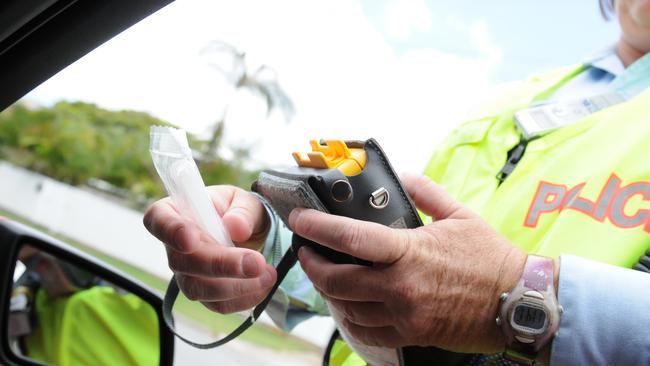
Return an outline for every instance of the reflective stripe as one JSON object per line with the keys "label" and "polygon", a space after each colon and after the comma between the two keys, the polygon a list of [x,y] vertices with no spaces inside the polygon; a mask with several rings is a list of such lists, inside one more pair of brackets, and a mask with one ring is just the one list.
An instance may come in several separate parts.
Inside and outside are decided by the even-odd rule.
{"label": "reflective stripe", "polygon": [[641,225],[647,222],[650,212],[649,210],[638,210],[634,215],[630,216],[625,213],[624,210],[625,205],[632,196],[637,195],[641,195],[646,201],[650,199],[650,183],[642,182],[638,182],[628,185],[620,190],[612,203],[611,213],[610,218],[615,225],[623,227],[633,227]]}
{"label": "reflective stripe", "polygon": [[621,181],[622,180],[615,175],[611,175],[609,179],[598,200],[596,208],[594,212],[594,217],[598,220],[602,221],[606,217],[607,213],[607,209],[612,198],[620,185]]}
{"label": "reflective stripe", "polygon": [[544,182],[541,182],[538,188],[538,191],[529,211],[530,212],[526,220],[526,226],[535,227],[541,214],[545,212],[552,212],[560,208],[563,201],[566,190],[566,187],[560,185],[556,185]]}

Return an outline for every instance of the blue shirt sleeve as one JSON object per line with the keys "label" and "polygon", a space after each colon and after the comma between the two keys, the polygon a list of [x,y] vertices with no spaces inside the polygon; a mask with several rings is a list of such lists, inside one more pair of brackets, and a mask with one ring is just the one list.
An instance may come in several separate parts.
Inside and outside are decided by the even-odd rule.
{"label": "blue shirt sleeve", "polygon": [[592,261],[569,255],[562,255],[559,278],[558,300],[564,309],[558,334],[552,343],[550,366],[577,365],[650,365],[650,274]]}
{"label": "blue shirt sleeve", "polygon": [[[298,324],[314,315],[329,315],[327,306],[314,287],[300,266],[296,264],[288,273],[267,307],[266,312],[276,325],[288,332]],[[262,252],[268,263],[277,266],[285,252],[290,249],[292,233],[283,223],[263,197],[258,196],[264,205],[271,220],[271,227]]]}

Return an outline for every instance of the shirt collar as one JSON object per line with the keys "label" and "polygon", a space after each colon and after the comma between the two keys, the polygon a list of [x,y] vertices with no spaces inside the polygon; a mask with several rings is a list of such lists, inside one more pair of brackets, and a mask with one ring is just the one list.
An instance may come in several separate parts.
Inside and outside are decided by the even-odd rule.
{"label": "shirt collar", "polygon": [[619,76],[625,71],[625,67],[622,61],[615,50],[600,57],[595,59],[587,64],[593,68],[601,70],[611,74],[615,77]]}
{"label": "shirt collar", "polygon": [[615,43],[598,52],[594,53],[585,59],[584,64],[586,67],[600,70],[610,74],[616,77],[620,75],[625,71],[625,67],[617,52],[619,44]]}

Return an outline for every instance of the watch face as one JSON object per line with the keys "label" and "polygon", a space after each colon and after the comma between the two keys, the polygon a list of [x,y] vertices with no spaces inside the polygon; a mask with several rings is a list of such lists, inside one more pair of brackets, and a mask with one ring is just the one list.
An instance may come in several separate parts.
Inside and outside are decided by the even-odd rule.
{"label": "watch face", "polygon": [[519,326],[529,328],[533,330],[542,330],[545,326],[547,315],[543,309],[525,304],[520,304],[515,307],[514,313],[512,319],[515,324]]}

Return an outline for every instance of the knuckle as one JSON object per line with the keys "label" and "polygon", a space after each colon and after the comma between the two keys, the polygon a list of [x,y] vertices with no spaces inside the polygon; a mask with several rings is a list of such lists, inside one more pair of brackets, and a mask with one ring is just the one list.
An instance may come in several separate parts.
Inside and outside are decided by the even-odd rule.
{"label": "knuckle", "polygon": [[202,286],[195,281],[190,280],[184,277],[179,277],[179,286],[185,295],[188,299],[193,301],[200,300],[204,298],[204,292]]}
{"label": "knuckle", "polygon": [[169,218],[163,225],[162,229],[161,238],[166,244],[175,246],[175,236],[180,229],[183,228],[182,222]]}
{"label": "knuckle", "polygon": [[401,258],[406,252],[410,250],[414,250],[422,246],[417,243],[421,241],[417,230],[407,229],[405,230],[396,230],[399,236],[397,241],[395,241],[399,244],[392,247],[395,252],[394,258]]}
{"label": "knuckle", "polygon": [[365,233],[359,225],[344,225],[339,234],[339,241],[342,247],[352,252],[356,252],[365,240],[366,236]]}
{"label": "knuckle", "polygon": [[168,255],[168,264],[170,269],[175,272],[180,272],[184,270],[185,268],[184,269],[185,260],[184,255],[175,253],[169,250]]}
{"label": "knuckle", "polygon": [[239,298],[246,294],[246,291],[245,286],[243,281],[233,281],[231,289],[232,295],[235,298]]}
{"label": "knuckle", "polygon": [[222,255],[216,255],[210,259],[209,264],[209,273],[215,276],[222,276],[227,274],[228,273],[228,269],[226,265],[226,261]]}
{"label": "knuckle", "polygon": [[322,291],[327,295],[335,293],[336,291],[339,287],[339,283],[338,279],[334,276],[330,275],[326,275],[328,276],[323,277],[321,281],[320,280],[322,287]]}
{"label": "knuckle", "polygon": [[411,303],[416,291],[412,285],[408,283],[400,282],[395,285],[393,292],[396,299],[400,299],[400,302],[404,303],[409,304]]}

